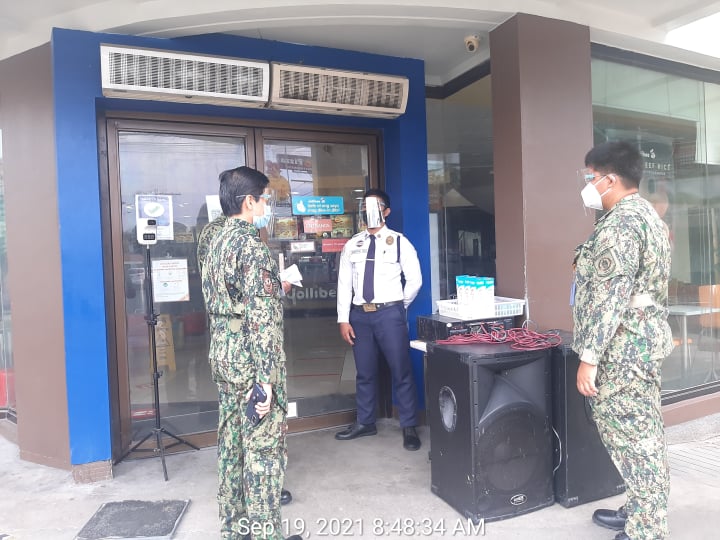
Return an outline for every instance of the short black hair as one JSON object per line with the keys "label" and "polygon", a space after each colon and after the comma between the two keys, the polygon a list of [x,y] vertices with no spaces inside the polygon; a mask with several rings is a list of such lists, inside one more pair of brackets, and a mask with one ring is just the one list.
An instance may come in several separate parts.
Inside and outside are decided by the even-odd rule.
{"label": "short black hair", "polygon": [[222,210],[226,216],[233,216],[241,213],[244,196],[250,195],[258,200],[269,183],[267,176],[256,170],[246,166],[242,166],[234,169],[230,169],[222,172],[219,176],[220,183],[219,192],[219,197]]}
{"label": "short black hair", "polygon": [[380,189],[375,188],[371,188],[366,191],[362,199],[369,197],[376,197],[381,199],[383,203],[386,208],[390,208],[390,199],[387,193]]}
{"label": "short black hair", "polygon": [[638,188],[643,175],[644,163],[637,145],[626,141],[617,141],[601,143],[590,150],[585,157],[585,165],[605,174],[618,174],[627,188]]}

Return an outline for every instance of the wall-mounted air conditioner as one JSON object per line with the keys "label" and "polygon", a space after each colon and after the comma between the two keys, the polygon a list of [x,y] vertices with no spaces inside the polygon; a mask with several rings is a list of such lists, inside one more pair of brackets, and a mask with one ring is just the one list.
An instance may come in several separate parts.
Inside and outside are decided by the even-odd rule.
{"label": "wall-mounted air conditioner", "polygon": [[404,113],[406,108],[409,85],[408,79],[404,77],[336,70],[316,67],[272,63],[272,85],[270,103],[271,108],[283,108],[288,110],[309,111],[331,114],[394,118]]}
{"label": "wall-mounted air conditioner", "polygon": [[262,107],[267,104],[269,89],[269,64],[232,58],[216,57],[146,49],[101,45],[101,70],[103,95],[107,97],[210,104],[227,106]]}

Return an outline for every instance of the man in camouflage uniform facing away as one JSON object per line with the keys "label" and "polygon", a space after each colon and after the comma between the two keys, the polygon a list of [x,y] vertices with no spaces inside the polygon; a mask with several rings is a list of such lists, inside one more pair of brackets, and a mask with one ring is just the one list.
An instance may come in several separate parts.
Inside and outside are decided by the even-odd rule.
{"label": "man in camouflage uniform facing away", "polygon": [[637,195],[643,169],[643,161],[636,147],[627,142],[609,142],[597,146],[586,154],[586,185],[581,194],[586,207],[608,212],[596,221],[594,233],[575,250],[574,317],[574,350],[581,356],[577,376],[577,387],[580,393],[590,398],[593,416],[604,444],[625,482],[627,501],[619,510],[597,510],[592,517],[596,524],[619,531],[615,539],[650,540],[664,539],[668,536],[667,509],[669,490],[669,472],[660,397],[662,361],[672,350],[672,336],[667,320],[667,293],[670,270],[670,244],[661,220],[649,202]]}
{"label": "man in camouflage uniform facing away", "polygon": [[[197,256],[199,271],[202,272],[202,267],[208,254],[210,243],[223,229],[227,219],[225,215],[221,214],[212,221],[205,225],[198,236],[197,245]],[[289,504],[292,500],[292,495],[290,491],[283,488],[281,491],[281,505]]]}
{"label": "man in camouflage uniform facing away", "polygon": [[[219,492],[218,497],[222,539],[231,540],[257,539],[274,540],[283,539],[280,514],[280,499],[286,463],[286,377],[283,344],[283,312],[280,298],[282,287],[290,287],[279,280],[277,264],[260,238],[258,229],[264,227],[269,217],[267,177],[251,168],[241,167],[220,173],[220,205],[227,219],[221,230],[210,240],[205,257],[201,262],[203,295],[210,320],[211,341],[209,354],[213,378],[218,386],[219,398],[218,451]],[[268,396],[265,402],[257,404],[256,410],[263,420],[254,428],[244,414],[253,382],[260,383]]]}

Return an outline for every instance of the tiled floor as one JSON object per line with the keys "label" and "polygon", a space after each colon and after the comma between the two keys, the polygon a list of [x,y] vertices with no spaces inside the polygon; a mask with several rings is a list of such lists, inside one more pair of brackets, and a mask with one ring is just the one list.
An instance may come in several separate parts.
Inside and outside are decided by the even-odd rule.
{"label": "tiled floor", "polygon": [[[289,463],[284,485],[293,492],[294,501],[283,509],[283,518],[293,532],[303,529],[316,538],[341,525],[347,527],[345,536],[357,538],[408,538],[391,530],[393,523],[408,523],[415,537],[436,539],[470,537],[452,532],[457,525],[467,526],[467,520],[431,491],[431,464],[427,452],[432,434],[423,426],[419,431],[424,446],[419,452],[408,452],[402,449],[400,430],[395,420],[378,422],[378,435],[347,442],[335,441],[332,430],[309,432],[288,437]],[[0,509],[0,535],[9,533],[14,540],[65,540],[73,538],[103,502],[136,499],[149,500],[190,499],[191,503],[174,536],[177,540],[213,540],[219,537],[215,496],[217,487],[217,456],[214,447],[167,457],[169,481],[164,481],[160,461],[156,459],[125,461],[114,467],[114,480],[82,485],[74,484],[70,472],[37,465],[20,459],[15,445],[0,437],[0,492],[4,495]],[[685,452],[691,463],[699,460],[705,451],[716,452],[720,439],[720,414],[667,429],[671,458],[671,485],[669,518],[672,540],[700,540],[717,538],[720,525],[720,488],[697,479],[707,472],[689,470],[676,457]],[[624,503],[624,494],[569,508],[556,504],[524,515],[486,524],[484,536],[506,540],[610,540],[616,533],[591,524],[591,515],[596,507],[614,508]],[[425,520],[434,526],[443,524],[449,529],[443,534],[426,534],[426,529],[411,526]]]}
{"label": "tiled floor", "polygon": [[720,436],[705,441],[692,443],[683,443],[669,446],[668,457],[672,472],[693,481],[709,486],[720,489]]}

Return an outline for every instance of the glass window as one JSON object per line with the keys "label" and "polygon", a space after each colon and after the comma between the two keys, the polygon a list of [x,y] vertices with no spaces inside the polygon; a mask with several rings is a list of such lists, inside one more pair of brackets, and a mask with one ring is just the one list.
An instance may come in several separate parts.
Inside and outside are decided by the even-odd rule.
{"label": "glass window", "polygon": [[4,173],[2,139],[2,133],[0,129],[0,418],[10,415],[14,419],[15,406],[14,373],[12,350],[12,341],[10,305],[7,283],[8,267],[7,263],[4,188]]}
{"label": "glass window", "polygon": [[437,300],[456,296],[455,275],[495,276],[494,194],[491,93],[490,75],[441,100],[426,99],[428,142],[428,168],[429,186],[433,306]]}
{"label": "glass window", "polygon": [[668,395],[692,388],[700,388],[719,381],[720,363],[716,357],[719,351],[720,302],[720,85],[602,60],[592,60],[593,107],[595,143],[619,139],[636,141],[645,161],[645,173],[639,192],[650,201],[666,224],[672,247],[672,276],[669,293],[669,310],[676,348],[663,365],[663,392]]}

